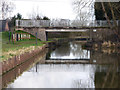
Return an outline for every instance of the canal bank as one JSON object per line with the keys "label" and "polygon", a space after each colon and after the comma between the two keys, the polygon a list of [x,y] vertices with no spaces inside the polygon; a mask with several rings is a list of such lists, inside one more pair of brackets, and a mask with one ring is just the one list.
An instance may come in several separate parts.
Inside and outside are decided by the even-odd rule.
{"label": "canal bank", "polygon": [[[1,52],[0,57],[0,75],[1,75],[7,72],[13,68],[21,64],[22,63],[23,63],[30,58],[34,56],[40,52],[42,52],[42,50],[46,47],[46,43],[48,42],[41,41],[33,36],[24,32],[18,31],[14,32],[17,33],[18,33],[24,36],[26,36],[26,34],[30,36],[30,38],[24,38],[24,37],[21,39],[17,41],[13,40],[13,39],[12,35],[13,36],[11,32],[0,32],[1,37],[0,44],[1,44],[0,47],[1,45],[0,52],[1,50],[0,54]],[[37,39],[37,43],[36,42]]]}
{"label": "canal bank", "polygon": [[1,75],[9,71],[19,65],[25,62],[36,55],[43,51],[47,46],[48,45],[42,45],[44,46],[40,46],[40,47],[35,49],[28,52],[26,52],[17,56],[15,56],[11,58],[8,59],[8,60],[1,62],[0,62],[2,66],[2,69],[0,73]]}
{"label": "canal bank", "polygon": [[23,63],[10,70],[10,71],[1,76],[0,78],[2,81],[2,83],[0,83],[1,88],[3,88],[7,87],[7,85],[13,82],[14,82],[14,80],[18,77],[22,75],[22,73],[28,70],[34,65],[38,62],[44,63],[44,62],[46,55],[46,51],[48,50],[44,49],[36,55],[31,58]]}

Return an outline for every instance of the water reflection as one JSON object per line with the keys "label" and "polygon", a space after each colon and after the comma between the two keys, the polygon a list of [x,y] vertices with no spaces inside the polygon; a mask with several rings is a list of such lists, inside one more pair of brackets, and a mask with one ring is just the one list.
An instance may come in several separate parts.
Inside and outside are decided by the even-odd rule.
{"label": "water reflection", "polygon": [[[116,53],[110,54],[104,53],[100,51],[91,51],[83,49],[82,48],[81,43],[73,42],[69,42],[71,43],[67,43],[62,46],[58,48],[54,51],[47,53],[49,60],[51,56],[51,59],[56,58],[56,59],[63,58],[63,60],[66,56],[68,60],[69,59],[73,58],[74,59],[79,58],[77,59],[84,58],[82,59],[90,58],[89,63],[73,64],[45,64],[45,61],[47,61],[47,60],[43,60],[42,64],[39,62],[27,71],[25,72],[20,76],[12,83],[8,85],[8,88],[118,88],[120,87],[118,83],[119,83],[120,79],[119,81],[120,73],[119,75],[120,69],[119,65],[120,61],[120,56]],[[11,77],[10,75],[7,76]]]}
{"label": "water reflection", "polygon": [[[44,65],[38,64],[37,71],[36,73],[36,66],[34,66],[31,70],[30,68],[29,72],[26,72],[20,77],[16,80],[15,81],[14,83],[8,86],[8,87],[17,88],[78,88],[76,87],[87,88],[95,88],[94,82],[95,66],[89,65],[64,65],[66,64],[62,65],[56,65],[52,64],[52,65],[47,64],[49,65],[42,64]],[[81,84],[79,83],[79,85],[78,87],[78,82],[79,82],[81,82]],[[27,80],[27,84],[26,82]]]}
{"label": "water reflection", "polygon": [[114,69],[112,65],[93,65],[85,64],[87,65],[77,64],[68,64],[70,65],[62,64],[41,64],[39,63],[27,71],[22,74],[22,76],[21,76],[15,80],[13,84],[8,85],[8,88],[102,88],[114,88],[118,87],[118,77],[119,77],[117,73],[118,73],[115,68],[114,66]]}
{"label": "water reflection", "polygon": [[88,50],[82,49],[82,47],[80,43],[74,42],[68,42],[70,43],[66,43],[61,46],[51,53],[49,58],[52,59],[59,59],[57,60],[62,59],[90,59],[90,51]]}

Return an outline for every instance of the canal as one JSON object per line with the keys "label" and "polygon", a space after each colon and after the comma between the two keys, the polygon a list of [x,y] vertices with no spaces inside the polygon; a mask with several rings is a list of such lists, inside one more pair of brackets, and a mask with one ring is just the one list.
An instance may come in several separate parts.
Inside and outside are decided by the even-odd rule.
{"label": "canal", "polygon": [[70,42],[65,42],[60,45],[56,48],[49,48],[45,50],[46,51],[39,54],[41,55],[38,55],[22,65],[19,66],[13,70],[9,72],[2,77],[3,81],[3,86],[5,86],[8,88],[118,88],[120,87],[119,84],[120,80],[119,78],[120,74],[119,73],[120,69],[119,64],[120,57],[118,53],[114,50],[100,50],[84,49],[82,46],[83,43],[78,41],[74,41]]}

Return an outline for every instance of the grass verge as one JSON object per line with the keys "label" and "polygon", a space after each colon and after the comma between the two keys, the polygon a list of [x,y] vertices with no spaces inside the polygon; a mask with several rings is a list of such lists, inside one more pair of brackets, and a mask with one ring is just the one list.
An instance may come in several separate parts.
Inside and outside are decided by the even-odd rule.
{"label": "grass verge", "polygon": [[[36,40],[34,36],[31,35],[32,39],[26,39],[18,41],[17,41],[13,43],[11,39],[9,42],[9,32],[0,32],[0,47],[1,45],[0,51],[3,53],[0,53],[0,61],[4,61],[9,59],[7,58],[12,58],[13,56],[22,54],[26,52],[28,52],[37,48],[39,48],[45,44],[46,42],[45,41],[41,41],[38,39],[37,38],[37,43],[36,45]],[[16,31],[16,33],[24,33],[26,32]]]}

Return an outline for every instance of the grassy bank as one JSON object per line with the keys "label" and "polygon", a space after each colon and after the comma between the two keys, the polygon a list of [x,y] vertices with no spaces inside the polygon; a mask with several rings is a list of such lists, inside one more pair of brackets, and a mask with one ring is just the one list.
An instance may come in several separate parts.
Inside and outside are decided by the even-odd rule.
{"label": "grassy bank", "polygon": [[[1,47],[0,49],[2,52],[2,54],[0,54],[0,61],[4,61],[9,59],[7,58],[10,58],[16,55],[22,54],[23,53],[28,52],[37,48],[39,48],[45,44],[46,42],[38,40],[40,39],[37,40],[37,44],[36,46],[36,41],[35,37],[31,35],[32,39],[26,39],[14,42],[13,43],[11,39],[9,43],[9,32],[0,32],[0,35],[2,35],[0,39],[0,45],[2,45],[2,49]],[[17,31],[17,33],[24,33],[26,32]]]}

